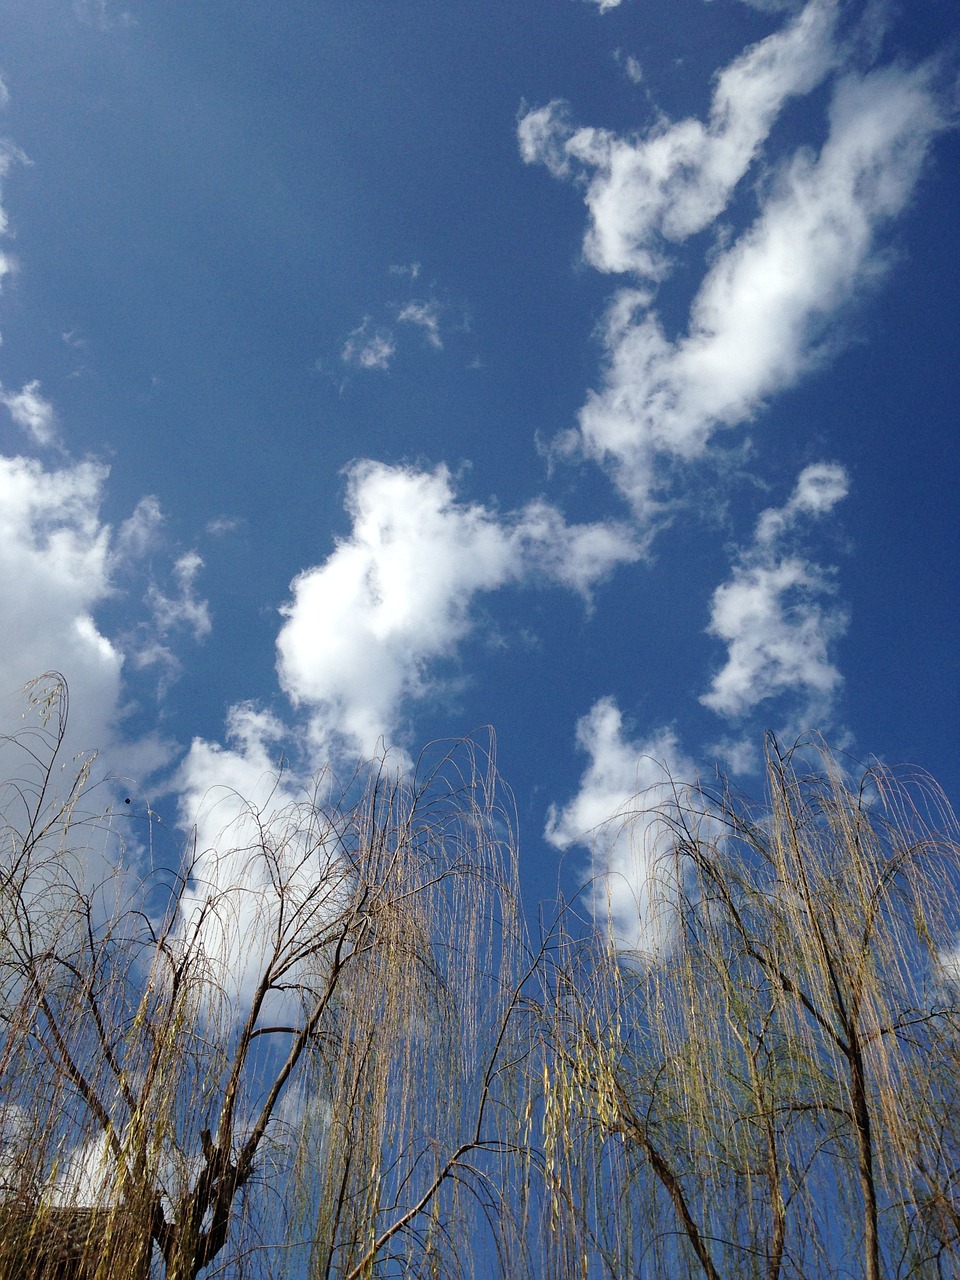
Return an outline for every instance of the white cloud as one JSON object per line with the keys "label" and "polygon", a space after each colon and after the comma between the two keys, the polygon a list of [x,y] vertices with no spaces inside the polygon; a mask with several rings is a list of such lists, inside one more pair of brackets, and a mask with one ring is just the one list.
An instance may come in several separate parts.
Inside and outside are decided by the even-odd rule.
{"label": "white cloud", "polygon": [[70,685],[73,708],[71,749],[88,750],[104,747],[113,737],[113,722],[119,702],[122,655],[94,624],[92,611],[111,593],[109,530],[99,519],[99,508],[106,469],[87,462],[49,471],[32,459],[0,457],[0,612],[5,630],[0,652],[0,695],[7,699],[32,678],[51,668],[61,671]]}
{"label": "white cloud", "polygon": [[757,155],[783,105],[791,97],[808,93],[833,69],[837,58],[833,37],[837,6],[834,0],[812,0],[794,22],[755,45],[719,73],[708,124],[692,118],[674,123],[662,119],[642,137],[622,137],[602,129],[571,127],[565,105],[556,101],[521,118],[518,129],[521,153],[526,163],[541,162],[556,176],[591,173],[585,197],[592,221],[583,245],[586,259],[603,272],[633,272],[646,279],[661,280],[670,268],[661,241],[679,242],[710,225],[726,206],[733,191]]}
{"label": "white cloud", "polygon": [[177,931],[180,943],[202,958],[206,985],[198,994],[211,1013],[242,1018],[261,976],[281,952],[287,965],[282,988],[272,992],[261,1013],[264,1019],[288,1017],[301,1000],[294,984],[323,974],[326,957],[324,947],[312,948],[298,958],[294,953],[305,936],[320,939],[327,925],[333,925],[332,942],[341,931],[335,922],[352,888],[353,862],[343,854],[353,835],[351,812],[329,772],[310,779],[289,772],[283,763],[282,744],[289,739],[289,729],[270,713],[247,702],[233,707],[228,716],[226,748],[196,739],[178,773],[181,826],[195,831],[195,851],[188,885],[181,900]]}
{"label": "white cloud", "polygon": [[752,227],[713,263],[693,304],[687,335],[671,343],[651,307],[649,292],[621,289],[610,306],[604,338],[608,358],[602,390],[590,394],[580,416],[580,437],[570,434],[560,443],[609,464],[619,485],[641,515],[655,511],[660,459],[692,459],[703,453],[715,429],[748,420],[771,394],[790,385],[819,358],[818,341],[827,321],[877,269],[873,253],[877,228],[904,208],[916,184],[928,147],[944,123],[931,86],[931,68],[911,69],[891,67],[841,80],[831,107],[829,136],[818,158],[801,150],[780,174]]}
{"label": "white cloud", "polygon": [[189,551],[176,560],[173,571],[178,591],[177,596],[166,596],[155,584],[151,584],[147,597],[158,630],[163,635],[176,628],[184,627],[191,632],[194,639],[199,641],[211,631],[208,601],[195,595],[195,581],[204,563],[197,551]]}
{"label": "white cloud", "polygon": [[756,742],[752,736],[743,735],[738,737],[723,737],[709,747],[706,753],[710,759],[715,759],[720,762],[727,773],[734,775],[749,775],[756,778],[762,770],[762,761]]}
{"label": "white cloud", "polygon": [[[232,707],[227,722],[228,747],[195,739],[177,774],[181,826],[195,832],[195,853],[189,886],[182,900],[178,934],[182,942],[199,948],[209,967],[208,999],[215,988],[229,1009],[244,1008],[260,975],[276,924],[279,905],[276,889],[283,877],[301,873],[303,848],[295,842],[284,847],[287,814],[296,812],[297,781],[282,779],[280,744],[287,731],[274,716],[247,703]],[[268,859],[261,857],[265,841],[273,844],[277,859],[272,878]]]}
{"label": "white cloud", "polygon": [[400,700],[424,692],[424,661],[450,653],[468,629],[468,609],[476,591],[498,587],[516,574],[515,559],[509,541],[495,519],[480,507],[457,505],[446,469],[424,474],[368,462],[353,468],[346,506],[353,519],[353,531],[322,565],[298,576],[278,641],[280,681],[295,703],[308,702],[320,709],[315,726],[319,737],[326,737],[332,729],[363,754],[372,754],[382,733],[392,735]]}
{"label": "white cloud", "polygon": [[230,516],[219,516],[208,521],[205,526],[205,531],[213,537],[223,537],[237,531],[242,521],[238,517]]}
{"label": "white cloud", "polygon": [[145,778],[170,761],[171,745],[155,735],[133,739],[124,735],[124,719],[128,694],[123,681],[125,654],[118,643],[102,631],[96,619],[97,611],[118,593],[117,580],[142,543],[138,531],[150,523],[153,499],[141,505],[126,526],[128,536],[116,539],[99,515],[108,469],[92,462],[72,463],[49,469],[33,458],[0,456],[0,615],[4,623],[3,644],[0,648],[0,723],[13,724],[24,710],[22,689],[28,682],[48,671],[59,671],[67,681],[70,698],[69,728],[60,762],[68,769],[74,754],[97,752],[97,773]]}
{"label": "white cloud", "polygon": [[801,472],[794,490],[784,507],[766,509],[759,518],[756,531],[756,540],[759,545],[769,546],[796,523],[798,517],[806,515],[816,518],[830,513],[839,501],[846,497],[849,491],[849,479],[844,468],[836,464],[821,463],[808,466]]}
{"label": "white cloud", "polygon": [[641,84],[644,78],[642,66],[636,58],[632,55],[627,55],[623,60],[623,64],[624,70],[628,78],[636,85]]}
{"label": "white cloud", "polygon": [[[183,670],[182,662],[169,643],[171,633],[186,631],[198,643],[212,630],[208,600],[196,594],[195,583],[204,563],[197,551],[190,551],[177,558],[172,567],[175,591],[168,596],[155,581],[150,583],[144,599],[150,611],[150,620],[131,630],[125,638],[129,659],[134,669],[141,671],[151,669],[159,673],[156,691],[158,699],[163,699]],[[141,501],[133,516],[122,527],[118,544],[130,559],[141,553],[153,540],[163,518],[155,499],[149,498]]]}
{"label": "white cloud", "polygon": [[[8,139],[0,139],[0,180],[5,178],[15,163],[28,165],[32,163],[23,151],[15,146]],[[0,285],[6,276],[12,274],[16,268],[16,259],[11,255],[0,251]],[[5,209],[0,204],[0,236],[8,235],[9,231],[9,220]],[[0,79],[0,107],[5,106],[10,98],[5,84]]]}
{"label": "white cloud", "polygon": [[129,28],[136,25],[136,20],[131,12],[124,10],[114,13],[114,6],[106,0],[74,0],[74,12],[77,18],[85,24],[95,26],[104,31]]}
{"label": "white cloud", "polygon": [[[387,305],[392,323],[378,323],[372,315],[366,315],[358,326],[349,333],[340,351],[340,361],[349,367],[364,370],[389,371],[397,355],[398,343],[397,325],[408,325],[420,329],[428,344],[436,350],[442,350],[443,342],[440,326],[441,304],[434,299],[412,298],[402,303],[398,302]],[[397,265],[389,267],[389,274],[407,279],[412,283],[418,279],[421,269],[419,263],[415,262],[407,266]]]}
{"label": "white cloud", "polygon": [[684,785],[694,782],[693,765],[680,749],[672,731],[661,730],[641,743],[625,739],[620,712],[613,698],[603,698],[577,724],[577,743],[590,759],[576,796],[563,808],[551,807],[545,834],[550,843],[562,850],[578,847],[588,851],[591,859],[591,905],[596,918],[605,921],[618,949],[650,958],[669,945],[674,923],[674,905],[682,871],[673,856],[679,800]]}
{"label": "white cloud", "polygon": [[601,13],[606,12],[620,5],[621,0],[590,0],[588,1],[597,5]]}
{"label": "white cloud", "polygon": [[0,400],[9,411],[15,423],[29,434],[38,445],[47,446],[55,441],[57,433],[56,417],[52,406],[40,393],[40,384],[38,380],[33,380],[24,385],[20,392],[10,392],[0,387]]}
{"label": "white cloud", "polygon": [[154,495],[147,495],[139,501],[131,516],[119,526],[114,542],[115,551],[123,559],[136,559],[141,557],[156,544],[165,518],[161,509],[158,498]]}
{"label": "white cloud", "polygon": [[398,321],[402,323],[409,323],[424,329],[428,343],[436,349],[442,349],[443,344],[439,332],[439,317],[437,304],[432,302],[418,302],[414,301],[404,306],[399,312]]}
{"label": "white cloud", "polygon": [[555,178],[569,177],[572,171],[566,144],[575,131],[569,120],[569,107],[563,100],[555,99],[546,106],[525,111],[518,123],[518,140],[522,159],[526,164],[542,163]]}
{"label": "white cloud", "polygon": [[[227,719],[227,747],[195,738],[177,773],[181,821],[186,829],[195,831],[198,851],[219,846],[222,832],[248,820],[248,806],[267,816],[281,811],[291,803],[292,793],[280,780],[281,743],[286,735],[286,729],[275,716],[247,702],[230,708]],[[240,847],[249,846],[253,827],[240,832],[232,831]]]}
{"label": "white cloud", "polygon": [[[15,145],[8,139],[0,139],[0,178],[5,178],[14,164],[32,165],[32,163],[24,151]],[[9,223],[5,210],[0,209],[0,234],[6,234],[9,229]],[[0,107],[5,106],[9,100],[9,94],[4,83],[0,82],[1,91],[0,96]]]}
{"label": "white cloud", "polygon": [[387,371],[395,354],[396,346],[393,336],[389,329],[381,327],[372,327],[371,317],[366,317],[362,323],[348,335],[341,352],[341,360],[346,365],[367,370]]}
{"label": "white cloud", "polygon": [[47,1193],[52,1204],[67,1207],[79,1206],[94,1207],[110,1203],[111,1190],[117,1179],[116,1162],[105,1133],[79,1142],[77,1146],[67,1150],[56,1164],[52,1185]]}
{"label": "white cloud", "polygon": [[762,702],[786,691],[801,689],[811,696],[819,720],[840,682],[840,673],[829,659],[829,643],[845,630],[845,620],[840,610],[826,608],[818,601],[832,591],[832,584],[824,573],[800,558],[788,557],[774,563],[738,566],[731,581],[718,588],[713,597],[709,632],[728,643],[727,663],[713,680],[710,692],[700,700],[713,710],[726,716],[739,717]]}
{"label": "white cloud", "polygon": [[480,505],[458,502],[446,467],[427,472],[362,461],[350,473],[346,506],[354,527],[323,564],[297,577],[277,644],[281,685],[296,705],[307,704],[313,711],[313,731],[320,751],[329,755],[339,746],[369,757],[382,736],[392,745],[403,702],[423,697],[431,689],[426,664],[452,655],[472,626],[471,609],[476,594],[539,576],[585,592],[617,564],[637,559],[640,553],[630,531],[620,526],[568,526],[554,509],[539,501],[506,518]]}
{"label": "white cloud", "polygon": [[836,590],[829,572],[799,556],[784,552],[782,542],[801,516],[817,518],[827,515],[849,490],[844,469],[832,464],[816,464],[805,469],[785,507],[763,511],[758,522],[755,543],[742,554],[731,579],[713,593],[709,632],[727,644],[727,660],[700,701],[721,715],[737,719],[761,703],[786,693],[804,698],[804,720],[821,725],[830,718],[832,700],[842,679],[830,656],[830,645],[847,626],[844,610],[830,600]]}
{"label": "white cloud", "polygon": [[513,527],[512,538],[526,573],[536,573],[578,592],[589,604],[592,588],[607,577],[620,564],[631,563],[640,558],[641,548],[632,529],[625,524],[611,521],[586,525],[569,525],[557,509],[544,501],[536,500],[524,507]]}

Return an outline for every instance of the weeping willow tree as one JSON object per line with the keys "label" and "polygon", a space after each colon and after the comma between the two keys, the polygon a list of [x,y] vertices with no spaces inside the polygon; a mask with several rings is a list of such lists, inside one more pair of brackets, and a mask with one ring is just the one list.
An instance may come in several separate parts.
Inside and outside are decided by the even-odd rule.
{"label": "weeping willow tree", "polygon": [[662,888],[660,952],[637,961],[615,953],[598,936],[590,945],[569,938],[556,965],[552,1016],[553,1059],[544,1071],[544,1138],[557,1274],[655,1277],[940,1277],[960,1275],[960,1011],[956,996],[960,845],[951,811],[930,780],[873,767],[854,782],[822,746],[782,753],[772,738],[767,745],[767,796],[753,807],[727,787],[682,789],[658,814],[661,853],[652,874]]}
{"label": "weeping willow tree", "polygon": [[90,785],[91,763],[62,760],[67,707],[64,683],[50,676],[34,688],[33,723],[0,746],[8,781],[0,807],[0,1280],[185,1280],[216,1275],[331,1280],[400,1276],[709,1277],[943,1277],[960,1274],[960,910],[960,848],[952,815],[931,782],[874,767],[855,782],[822,747],[785,754],[768,742],[766,798],[755,807],[725,786],[678,789],[659,813],[645,901],[655,944],[645,957],[616,954],[600,931],[574,933],[571,911],[531,954],[520,915],[511,822],[497,800],[488,756],[464,743],[401,775],[376,765],[339,790],[327,775],[298,796],[281,777],[258,798],[219,795],[222,829],[172,862],[117,838],[118,823]]}
{"label": "weeping willow tree", "polygon": [[189,1280],[198,1275],[340,1277],[520,1274],[527,1258],[522,1233],[530,1165],[523,1143],[522,1077],[530,1040],[523,993],[528,974],[509,822],[494,797],[492,772],[479,751],[464,744],[402,777],[374,767],[344,793],[323,777],[309,796],[291,801],[280,785],[265,805],[230,797],[223,835],[209,848],[194,847],[182,865],[142,872],[144,850],[132,850],[126,865],[112,841],[116,822],[92,801],[88,766],[61,761],[68,703],[62,679],[48,676],[34,690],[35,724],[3,744],[5,763],[17,757],[0,809],[0,1278],[161,1276]]}

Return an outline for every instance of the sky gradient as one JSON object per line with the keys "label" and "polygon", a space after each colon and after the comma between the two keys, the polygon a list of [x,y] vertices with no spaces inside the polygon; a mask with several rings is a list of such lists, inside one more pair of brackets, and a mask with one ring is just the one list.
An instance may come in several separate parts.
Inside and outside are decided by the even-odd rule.
{"label": "sky gradient", "polygon": [[957,7],[948,1],[512,0],[479,6],[439,0],[230,1],[0,0],[3,95],[0,398],[0,691],[6,724],[15,723],[23,682],[52,667],[70,681],[72,751],[92,751],[139,812],[216,840],[211,787],[264,796],[281,756],[288,790],[326,763],[345,773],[385,746],[409,761],[431,740],[495,730],[499,766],[517,801],[522,876],[530,905],[576,888],[594,850],[616,873],[597,890],[623,946],[648,946],[643,828],[597,830],[638,792],[720,768],[750,791],[767,729],[787,740],[812,729],[855,757],[920,764],[960,798],[958,365],[960,225]]}

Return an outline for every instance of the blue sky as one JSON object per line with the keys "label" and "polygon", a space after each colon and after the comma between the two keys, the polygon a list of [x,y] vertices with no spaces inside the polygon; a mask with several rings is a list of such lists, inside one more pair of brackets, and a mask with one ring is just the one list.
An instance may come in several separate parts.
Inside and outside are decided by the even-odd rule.
{"label": "blue sky", "polygon": [[[329,761],[346,772],[382,740],[410,759],[429,741],[495,727],[500,768],[517,799],[524,887],[531,905],[584,876],[593,829],[641,788],[721,767],[750,789],[763,733],[817,729],[853,755],[924,765],[957,798],[960,544],[956,435],[960,165],[956,128],[958,11],[948,0],[780,3],[776,0],[501,0],[481,6],[442,0],[209,1],[0,0],[3,103],[0,472],[0,684],[9,723],[23,681],[53,667],[71,682],[73,750],[95,749],[141,805],[204,828],[203,795],[221,782],[255,792],[282,753],[290,781]],[[634,845],[608,838],[613,924],[625,945],[642,944],[643,858]]]}

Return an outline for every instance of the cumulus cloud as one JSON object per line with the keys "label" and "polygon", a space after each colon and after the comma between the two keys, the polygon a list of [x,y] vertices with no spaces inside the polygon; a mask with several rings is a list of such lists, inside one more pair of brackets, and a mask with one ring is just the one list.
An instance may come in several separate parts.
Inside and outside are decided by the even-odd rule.
{"label": "cumulus cloud", "polygon": [[55,668],[66,676],[73,696],[74,713],[71,740],[74,750],[100,749],[112,736],[111,720],[118,708],[122,655],[94,623],[93,611],[111,592],[109,529],[100,521],[99,510],[107,470],[89,462],[48,470],[33,459],[0,457],[0,615],[4,620],[4,641],[0,649],[0,695],[10,697],[31,678]]}
{"label": "cumulus cloud", "polygon": [[42,446],[50,445],[56,439],[57,431],[56,418],[53,407],[40,393],[40,384],[38,380],[31,380],[18,392],[10,392],[0,386],[0,400],[9,411],[14,422],[31,436],[35,443]]}
{"label": "cumulus cloud", "polygon": [[701,699],[705,705],[726,716],[741,716],[757,704],[787,690],[803,689],[813,697],[816,706],[826,705],[840,683],[840,674],[828,657],[829,642],[845,629],[845,619],[837,610],[824,608],[819,600],[833,589],[826,574],[799,558],[788,557],[773,563],[738,566],[732,580],[718,588],[712,600],[710,632],[728,644],[728,661],[713,680],[710,692]]}
{"label": "cumulus cloud", "polygon": [[373,326],[370,317],[366,317],[362,323],[348,335],[341,352],[341,361],[348,366],[368,370],[388,371],[396,351],[396,345],[393,335],[389,329],[379,326]]}
{"label": "cumulus cloud", "polygon": [[[15,727],[25,710],[24,686],[50,670],[63,674],[70,694],[70,714],[59,765],[69,775],[80,766],[79,756],[99,755],[97,772],[146,777],[170,761],[170,747],[156,735],[134,738],[124,736],[124,652],[96,623],[97,610],[115,594],[115,557],[111,547],[111,531],[99,514],[108,469],[88,461],[49,469],[33,458],[0,456],[0,615],[3,619],[3,643],[0,647],[0,724]],[[0,777],[22,777],[23,757],[13,746],[1,749]],[[91,847],[86,856],[91,870],[100,866],[100,854]]]}
{"label": "cumulus cloud", "polygon": [[323,564],[305,571],[294,581],[277,644],[281,684],[294,703],[312,708],[315,740],[329,754],[338,744],[363,755],[373,754],[381,737],[392,743],[403,703],[425,696],[430,687],[426,664],[452,655],[471,627],[471,607],[476,595],[539,576],[585,593],[619,563],[636,560],[640,553],[630,530],[621,526],[568,526],[556,510],[539,501],[510,516],[457,499],[451,475],[445,467],[424,471],[369,462],[357,463],[350,472],[346,505],[354,527]]}
{"label": "cumulus cloud", "polygon": [[707,124],[693,118],[674,123],[662,119],[642,137],[623,137],[601,128],[573,128],[566,105],[558,100],[525,115],[517,128],[522,156],[527,163],[541,162],[557,177],[575,175],[586,182],[586,202],[591,217],[583,248],[588,261],[603,272],[632,272],[648,280],[662,280],[670,266],[662,242],[679,242],[710,225],[720,214],[759,151],[787,99],[810,92],[832,69],[838,57],[833,38],[837,7],[835,0],[812,0],[794,22],[749,49],[719,74]]}
{"label": "cumulus cloud", "polygon": [[247,801],[262,812],[285,808],[292,799],[292,792],[280,784],[281,744],[288,733],[283,724],[274,714],[246,701],[231,708],[227,718],[227,747],[195,739],[179,770],[181,815],[189,828],[196,830],[198,847],[216,846],[220,831],[235,822],[241,814]]}
{"label": "cumulus cloud", "polygon": [[819,156],[800,150],[779,175],[752,226],[714,261],[693,303],[687,334],[671,342],[651,306],[651,294],[637,289],[620,290],[609,308],[604,335],[606,365],[602,389],[590,394],[580,416],[580,430],[561,439],[561,448],[577,449],[610,467],[619,486],[642,516],[656,510],[661,461],[689,460],[702,455],[717,428],[734,426],[750,418],[770,395],[794,383],[820,356],[818,344],[827,320],[877,271],[875,249],[877,229],[904,208],[914,190],[929,144],[944,124],[932,85],[929,65],[910,70],[898,66],[842,78],[832,101],[829,135]]}
{"label": "cumulus cloud", "polygon": [[739,718],[765,701],[787,693],[804,698],[804,719],[821,724],[829,718],[831,703],[842,679],[830,656],[831,643],[846,630],[845,611],[832,600],[835,588],[830,571],[784,549],[785,540],[800,519],[824,517],[849,491],[844,469],[833,464],[816,464],[803,470],[791,497],[783,507],[766,510],[759,518],[754,544],[743,552],[730,580],[718,587],[712,598],[709,632],[727,645],[727,660],[713,679],[709,692],[701,698],[702,703],[725,717]]}
{"label": "cumulus cloud", "polygon": [[[294,838],[285,843],[286,815],[296,816],[297,780],[283,778],[280,766],[285,727],[270,713],[247,703],[232,707],[227,719],[227,746],[195,739],[177,775],[181,826],[195,833],[195,851],[189,884],[181,902],[178,934],[183,944],[199,948],[208,965],[211,984],[233,1010],[247,1005],[276,931],[282,886],[309,892],[303,880],[306,849]],[[264,838],[274,843],[275,866],[262,856]],[[318,865],[313,857],[310,880],[315,882]]]}
{"label": "cumulus cloud", "polygon": [[188,882],[180,901],[174,941],[202,961],[204,982],[197,992],[199,1004],[215,1017],[242,1017],[263,975],[272,970],[277,985],[260,1010],[263,1022],[291,1019],[303,1002],[296,984],[324,982],[330,951],[324,944],[302,949],[303,938],[326,939],[331,948],[342,934],[344,910],[354,889],[355,861],[345,854],[358,832],[356,813],[329,769],[314,777],[289,769],[282,746],[291,740],[291,729],[269,712],[249,702],[232,707],[228,717],[226,747],[196,739],[177,773],[181,826],[196,833]]}
{"label": "cumulus cloud", "polygon": [[[123,676],[130,658],[135,669],[157,660],[176,668],[176,657],[156,640],[131,646],[104,632],[97,619],[103,607],[120,594],[120,585],[135,566],[136,559],[152,544],[162,516],[155,498],[144,499],[116,533],[100,516],[109,469],[91,461],[48,467],[34,458],[0,456],[0,614],[4,621],[4,642],[0,649],[0,721],[9,726],[23,712],[23,686],[46,671],[57,671],[65,677],[70,695],[69,731],[61,761],[68,767],[74,754],[98,752],[101,772],[144,778],[169,763],[172,747],[155,734],[140,738],[127,737],[123,725],[131,692]],[[200,564],[191,552],[178,561],[173,574],[179,590],[166,597],[156,593],[153,632],[162,634],[162,628],[185,627],[199,637],[209,625],[205,603],[197,598],[193,583]]]}
{"label": "cumulus cloud", "polygon": [[675,830],[672,824],[684,783],[693,782],[694,770],[671,730],[662,729],[640,743],[624,736],[621,714],[614,699],[604,697],[577,724],[577,743],[590,758],[577,794],[564,808],[550,807],[545,836],[558,849],[582,848],[589,852],[591,881],[590,901],[596,918],[606,921],[613,941],[620,950],[651,958],[669,945],[674,923],[674,909],[681,871],[672,855]]}

